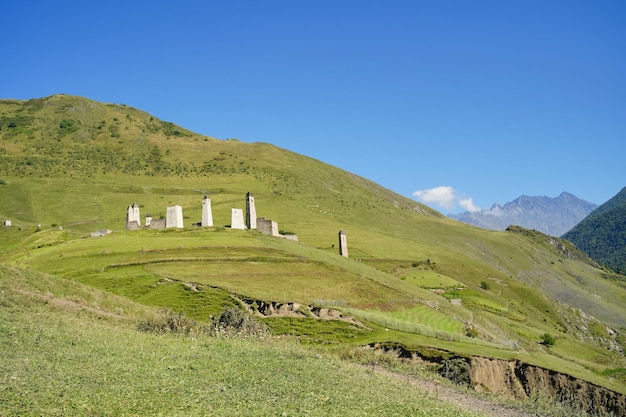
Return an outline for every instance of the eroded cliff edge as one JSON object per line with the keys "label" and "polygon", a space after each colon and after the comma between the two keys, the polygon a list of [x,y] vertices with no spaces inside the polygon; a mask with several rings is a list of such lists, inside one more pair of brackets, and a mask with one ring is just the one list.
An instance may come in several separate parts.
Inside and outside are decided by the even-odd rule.
{"label": "eroded cliff edge", "polygon": [[592,412],[599,415],[607,415],[611,413],[617,416],[626,416],[626,396],[603,387],[567,375],[524,363],[516,360],[509,361],[479,357],[470,357],[469,362],[468,376],[470,385],[480,391],[486,391],[511,398],[520,399],[541,395],[547,396],[578,407],[587,412]]}

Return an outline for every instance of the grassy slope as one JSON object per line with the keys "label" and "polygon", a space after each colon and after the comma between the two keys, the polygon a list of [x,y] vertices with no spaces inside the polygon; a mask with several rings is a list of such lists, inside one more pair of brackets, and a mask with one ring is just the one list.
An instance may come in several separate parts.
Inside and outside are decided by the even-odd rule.
{"label": "grassy slope", "polygon": [[472,415],[415,390],[407,390],[402,381],[365,370],[315,353],[288,341],[272,339],[260,343],[253,339],[211,337],[200,335],[189,337],[140,333],[136,330],[138,321],[151,314],[148,309],[124,299],[63,279],[0,266],[0,345],[4,353],[0,366],[0,415],[11,415],[304,415],[449,416]]}
{"label": "grassy slope", "polygon": [[[502,357],[517,357],[614,387],[620,384],[600,377],[599,372],[625,366],[623,359],[605,349],[610,338],[605,326],[569,307],[580,309],[618,328],[626,328],[625,291],[623,282],[603,279],[603,272],[559,249],[551,240],[542,235],[486,231],[446,219],[433,211],[366,180],[314,160],[269,145],[217,140],[197,135],[126,106],[105,105],[65,95],[23,103],[0,103],[0,164],[4,185],[0,185],[0,215],[13,220],[15,228],[0,231],[6,262],[72,278],[126,296],[149,305],[165,305],[204,318],[231,302],[226,291],[269,301],[337,303],[391,330],[375,331],[367,336],[372,340],[400,341],[408,346],[430,345],[462,352]],[[258,215],[277,220],[280,228],[299,234],[300,244],[224,229],[119,233],[100,239],[83,239],[88,231],[104,228],[123,230],[126,206],[137,200],[143,214],[164,215],[167,205],[183,205],[186,225],[199,221],[203,191],[210,193],[216,225],[228,225],[231,207],[244,207],[245,192],[254,192]],[[339,228],[347,231],[352,261],[337,256],[335,247]],[[557,336],[557,345],[548,351],[535,343],[545,331]],[[463,330],[465,322],[476,328],[479,342],[466,339]],[[418,280],[419,274],[446,277],[447,284]],[[197,282],[207,289],[198,295],[179,282]],[[434,332],[456,335],[452,341],[423,336]],[[444,296],[433,295],[419,286],[444,287]],[[518,353],[496,347],[510,345],[514,341],[521,347]],[[462,308],[450,304],[445,298],[462,299]],[[491,283],[488,292],[479,288],[482,281]],[[54,224],[64,225],[63,232],[49,228]],[[43,223],[42,231],[34,231],[34,223]],[[173,278],[173,285],[157,284]],[[455,282],[461,283],[462,290],[454,290]],[[71,127],[60,127],[67,120]]]}

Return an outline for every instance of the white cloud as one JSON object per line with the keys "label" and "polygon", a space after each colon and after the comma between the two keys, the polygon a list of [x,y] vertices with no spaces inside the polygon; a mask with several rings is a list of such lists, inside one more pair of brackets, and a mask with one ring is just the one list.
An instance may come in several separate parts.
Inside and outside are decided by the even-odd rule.
{"label": "white cloud", "polygon": [[435,204],[439,206],[449,210],[453,208],[455,204],[457,198],[454,189],[450,186],[441,186],[429,189],[416,191],[412,194],[423,202],[427,204]]}
{"label": "white cloud", "polygon": [[473,213],[481,211],[480,207],[475,206],[473,202],[473,199],[471,197],[466,199],[460,198],[459,201],[459,205],[466,210]]}
{"label": "white cloud", "polygon": [[451,186],[439,186],[430,189],[414,191],[413,195],[425,204],[439,206],[445,210],[450,211],[459,207],[470,212],[477,212],[482,210],[475,205],[472,198],[461,195]]}

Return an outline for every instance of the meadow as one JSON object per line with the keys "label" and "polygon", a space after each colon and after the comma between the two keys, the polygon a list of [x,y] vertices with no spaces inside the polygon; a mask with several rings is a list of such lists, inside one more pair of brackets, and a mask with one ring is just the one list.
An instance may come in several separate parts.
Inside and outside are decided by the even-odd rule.
{"label": "meadow", "polygon": [[[330,356],[322,355],[289,339],[269,338],[222,337],[197,334],[190,336],[145,333],[137,330],[139,320],[153,313],[145,307],[67,280],[0,267],[1,311],[3,319],[0,324],[3,359],[0,363],[0,415],[182,415],[285,416],[302,415],[325,416],[333,415],[362,416],[475,416],[420,391],[408,389],[402,380],[362,368]],[[32,288],[31,281],[39,281],[37,288]]]}

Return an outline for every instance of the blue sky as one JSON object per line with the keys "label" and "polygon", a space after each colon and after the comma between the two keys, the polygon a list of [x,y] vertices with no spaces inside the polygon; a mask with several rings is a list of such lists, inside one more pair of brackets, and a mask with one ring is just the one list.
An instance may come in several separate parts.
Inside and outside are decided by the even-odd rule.
{"label": "blue sky", "polygon": [[502,204],[523,194],[555,197],[564,190],[601,205],[626,186],[626,1],[347,1],[155,1],[24,1],[0,2],[0,98],[30,99],[60,93],[84,96],[99,101],[128,104],[207,136],[270,143],[326,162],[372,180],[403,195],[422,201],[445,213],[490,207],[495,202]]}

